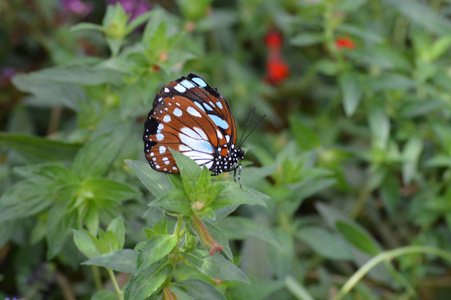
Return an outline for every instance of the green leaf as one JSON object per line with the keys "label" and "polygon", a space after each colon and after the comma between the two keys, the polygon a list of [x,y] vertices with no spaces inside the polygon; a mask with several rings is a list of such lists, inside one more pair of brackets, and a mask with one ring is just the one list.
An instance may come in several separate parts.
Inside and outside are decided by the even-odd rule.
{"label": "green leaf", "polygon": [[303,241],[308,245],[317,253],[322,256],[330,259],[339,260],[348,260],[353,258],[353,256],[349,249],[346,245],[339,237],[335,235],[330,233],[322,228],[316,227],[311,226],[302,228],[296,233],[296,236]]}
{"label": "green leaf", "polygon": [[341,221],[336,221],[336,227],[346,240],[359,250],[372,256],[377,255],[380,251],[379,247],[375,244],[373,240],[367,233],[352,225],[352,224]]}
{"label": "green leaf", "polygon": [[138,253],[130,249],[122,249],[116,251],[100,255],[92,258],[88,260],[81,263],[83,265],[94,265],[103,267],[111,269],[115,271],[129,273],[134,273],[137,261]]}
{"label": "green leaf", "polygon": [[148,190],[157,198],[163,197],[167,193],[172,189],[172,187],[168,179],[168,175],[157,171],[153,170],[147,162],[135,161],[126,159],[125,162],[133,171]]}
{"label": "green leaf", "polygon": [[117,300],[117,295],[115,292],[108,290],[102,290],[97,292],[96,292],[90,300]]}
{"label": "green leaf", "polygon": [[423,147],[423,141],[421,137],[417,136],[412,136],[410,138],[405,146],[403,153],[403,160],[404,160],[402,172],[403,176],[403,183],[406,185],[410,184],[411,181],[416,174],[417,173],[418,163]]}
{"label": "green leaf", "polygon": [[200,272],[212,278],[227,281],[237,281],[244,282],[250,284],[250,282],[246,275],[236,266],[232,263],[228,261],[222,256],[216,252],[213,256],[209,256],[206,251],[195,250],[188,253],[182,253],[183,257],[191,264],[197,268]]}
{"label": "green leaf", "polygon": [[392,73],[383,74],[378,77],[372,77],[366,81],[373,92],[379,92],[391,90],[407,90],[411,88],[415,87],[415,81],[405,76],[398,74]]}
{"label": "green leaf", "polygon": [[323,34],[319,33],[301,33],[297,35],[290,39],[290,44],[294,46],[299,46],[301,47],[308,46],[324,42],[324,38]]}
{"label": "green leaf", "polygon": [[127,284],[124,289],[124,300],[141,300],[145,299],[155,293],[172,273],[173,269],[172,266],[166,263],[161,264],[155,264],[146,269],[134,273]]}
{"label": "green leaf", "polygon": [[81,87],[74,84],[53,81],[47,78],[44,78],[35,73],[29,74],[20,74],[13,77],[12,81],[16,88],[23,92],[27,92],[32,94],[38,98],[37,104],[41,104],[44,106],[48,106],[63,105],[76,111],[79,109],[80,103],[87,101],[87,96],[85,90]]}
{"label": "green leaf", "polygon": [[441,15],[437,13],[432,10],[426,5],[420,2],[399,0],[384,0],[385,4],[392,6],[400,12],[400,13],[419,26],[433,33],[444,34],[451,34],[451,22]]}
{"label": "green leaf", "polygon": [[240,217],[231,216],[220,221],[217,225],[225,234],[229,239],[234,240],[243,240],[248,237],[254,237],[261,240],[269,243],[277,247],[282,247],[272,231],[257,223],[248,219]]}
{"label": "green leaf", "polygon": [[196,162],[183,154],[179,152],[172,149],[170,149],[171,152],[174,157],[176,164],[180,171],[181,177],[182,175],[182,180],[185,178],[190,181],[196,182],[199,178],[202,170]]}
{"label": "green leaf", "polygon": [[385,205],[385,207],[389,213],[393,216],[395,216],[396,207],[400,201],[401,196],[399,190],[400,192],[400,186],[398,181],[398,177],[392,173],[389,173],[383,182],[380,188],[380,193]]}
{"label": "green leaf", "polygon": [[74,242],[77,247],[84,255],[90,259],[98,256],[102,254],[101,253],[96,244],[97,239],[87,232],[83,230],[73,230],[73,234]]}
{"label": "green leaf", "polygon": [[253,189],[247,188],[240,188],[238,184],[234,184],[232,183],[223,189],[220,195],[210,204],[210,208],[214,210],[229,206],[245,204],[252,205],[260,205],[266,208],[266,202],[271,198],[267,195],[259,192]]}
{"label": "green leaf", "polygon": [[82,182],[81,187],[81,193],[90,193],[90,198],[101,199],[105,199],[120,202],[129,199],[133,199],[141,196],[139,192],[125,184],[111,179],[101,178],[88,178]]}
{"label": "green leaf", "polygon": [[0,222],[14,219],[23,218],[36,214],[46,209],[58,200],[57,196],[55,192],[61,187],[58,182],[51,182],[47,179],[41,178],[35,176],[25,180],[20,181],[8,188],[0,198]]}
{"label": "green leaf", "polygon": [[153,201],[148,204],[152,207],[158,206],[171,213],[175,213],[180,214],[186,216],[190,216],[192,213],[191,206],[184,193],[184,192],[178,189],[173,189],[162,197]]}
{"label": "green leaf", "polygon": [[173,235],[166,234],[164,235],[156,236],[146,243],[139,254],[137,260],[137,266],[138,270],[141,270],[147,268],[169,254],[172,250],[177,244],[178,240],[177,236]]}
{"label": "green leaf", "polygon": [[341,90],[343,97],[343,106],[345,112],[348,117],[353,115],[359,104],[361,100],[362,96],[362,85],[360,81],[357,73],[353,72],[347,72],[339,76],[338,80]]}
{"label": "green leaf", "polygon": [[307,126],[301,121],[294,117],[289,118],[291,132],[298,145],[302,150],[307,151],[320,147],[321,143],[318,136],[312,129]]}
{"label": "green leaf", "polygon": [[195,299],[210,300],[226,300],[226,297],[217,289],[211,284],[207,282],[201,280],[193,279],[189,279],[187,280],[179,281],[172,283],[170,289],[174,287],[181,290]]}
{"label": "green leaf", "polygon": [[70,235],[72,230],[76,225],[76,212],[69,209],[73,204],[73,199],[66,199],[63,201],[58,201],[50,210],[48,215],[47,224],[47,233],[46,238],[48,247],[47,252],[47,259],[51,259],[57,255],[61,251]]}
{"label": "green leaf", "polygon": [[85,179],[89,177],[96,177],[102,175],[110,166],[123,144],[123,142],[126,137],[126,128],[117,126],[117,132],[113,131],[94,138],[92,139],[82,147],[75,157],[72,167],[73,172],[80,178]]}
{"label": "green leaf", "polygon": [[122,217],[117,217],[108,225],[107,230],[113,232],[117,239],[119,248],[121,249],[124,247],[125,239],[125,232],[124,223]]}
{"label": "green leaf", "polygon": [[274,299],[274,297],[270,297],[270,295],[278,291],[283,289],[285,285],[283,281],[267,280],[263,280],[251,279],[252,285],[244,284],[239,284],[227,289],[227,299],[234,300],[244,299],[249,300]]}
{"label": "green leaf", "polygon": [[429,52],[428,53],[428,60],[431,62],[436,60],[448,52],[451,47],[451,36],[447,35],[439,38],[433,43]]}
{"label": "green leaf", "polygon": [[117,300],[117,295],[115,292],[108,290],[102,290],[97,292],[96,292],[90,300]]}
{"label": "green leaf", "polygon": [[8,148],[16,150],[26,156],[41,162],[44,161],[60,161],[73,159],[77,152],[81,146],[80,144],[76,144],[66,143],[58,141],[21,134],[11,134],[0,132],[0,145]]}
{"label": "green leaf", "polygon": [[153,15],[152,11],[150,11],[143,14],[142,14],[130,21],[126,28],[126,33],[127,35],[133,31],[135,29],[148,20]]}
{"label": "green leaf", "polygon": [[122,78],[123,74],[119,71],[108,68],[104,68],[100,66],[92,66],[85,63],[75,63],[73,64],[48,68],[37,72],[31,73],[45,80],[91,86],[96,86],[108,83],[117,85],[122,83]]}
{"label": "green leaf", "polygon": [[375,104],[370,107],[368,114],[368,120],[370,129],[372,134],[374,138],[374,145],[379,149],[385,149],[389,138],[390,132],[390,120],[388,116],[383,107],[379,106],[379,104]]}
{"label": "green leaf", "polygon": [[99,25],[91,23],[80,23],[73,26],[72,26],[70,30],[73,32],[83,30],[92,30],[103,31],[103,27]]}

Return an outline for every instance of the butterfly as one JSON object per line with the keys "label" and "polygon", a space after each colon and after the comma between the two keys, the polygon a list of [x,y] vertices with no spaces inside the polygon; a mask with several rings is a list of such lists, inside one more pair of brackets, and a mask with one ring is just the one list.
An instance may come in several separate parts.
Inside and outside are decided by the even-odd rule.
{"label": "butterfly", "polygon": [[144,125],[144,133],[143,138],[145,156],[151,167],[157,171],[168,173],[179,173],[179,170],[169,148],[176,150],[191,158],[200,166],[206,166],[215,176],[225,172],[234,171],[234,178],[236,182],[236,172],[238,168],[238,180],[241,187],[241,165],[239,161],[243,159],[245,154],[241,147],[243,140],[244,132],[238,146],[236,125],[229,105],[225,98],[218,93],[217,89],[210,86],[200,77],[191,73],[186,77],[184,76],[164,86],[154,98],[152,109],[149,113]]}

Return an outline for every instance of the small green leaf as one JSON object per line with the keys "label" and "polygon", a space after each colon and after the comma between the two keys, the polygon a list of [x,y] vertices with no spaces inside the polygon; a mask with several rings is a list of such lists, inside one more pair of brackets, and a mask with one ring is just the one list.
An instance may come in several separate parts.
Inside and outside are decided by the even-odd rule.
{"label": "small green leaf", "polygon": [[418,163],[421,153],[423,149],[423,141],[421,137],[417,136],[410,137],[410,138],[405,146],[403,153],[403,160],[404,160],[402,172],[403,176],[403,184],[408,185],[417,173]]}
{"label": "small green leaf", "polygon": [[103,31],[103,27],[99,25],[91,23],[80,23],[73,26],[72,26],[70,30],[73,32],[83,30],[92,30]]}
{"label": "small green leaf", "polygon": [[97,246],[96,241],[95,243],[96,238],[91,235],[87,232],[83,230],[74,230],[73,233],[74,242],[77,247],[85,256],[89,258],[93,258],[98,256],[102,254],[101,253]]}
{"label": "small green leaf", "polygon": [[178,240],[177,236],[173,235],[166,234],[166,235],[157,236],[153,238],[145,244],[138,256],[137,263],[137,268],[140,270],[147,268],[164,257],[168,255],[177,244]]}
{"label": "small green leaf", "polygon": [[406,90],[415,87],[415,81],[405,76],[399,74],[391,73],[385,73],[377,77],[372,77],[366,81],[373,92],[377,92],[393,90]]}
{"label": "small green leaf", "polygon": [[353,258],[352,254],[343,241],[338,237],[319,227],[315,227],[306,227],[302,228],[297,232],[296,236],[307,244],[316,252],[320,255],[330,259],[339,260],[349,260]]}
{"label": "small green leaf", "polygon": [[154,196],[154,197],[159,198],[163,196],[167,193],[172,189],[171,185],[168,179],[168,175],[157,171],[153,170],[147,162],[135,161],[126,159],[125,161],[141,181],[144,185]]}
{"label": "small green leaf", "polygon": [[114,233],[117,239],[119,246],[120,249],[122,249],[124,245],[125,241],[125,230],[123,221],[122,217],[116,217],[109,225],[108,224],[107,231],[110,231]]}
{"label": "small green leaf", "polygon": [[301,33],[297,35],[290,39],[290,44],[294,46],[298,46],[303,47],[321,43],[323,42],[324,38],[323,34],[319,33]]}
{"label": "small green leaf", "polygon": [[146,269],[134,273],[127,284],[124,289],[124,300],[143,300],[155,293],[172,273],[173,269],[172,266],[166,263],[158,263],[153,265]]}
{"label": "small green leaf", "polygon": [[81,189],[85,192],[89,193],[91,198],[112,200],[117,202],[136,198],[140,196],[139,192],[125,184],[111,179],[103,178],[88,178],[82,182]]}
{"label": "small green leaf", "polygon": [[130,249],[123,249],[101,255],[92,258],[88,260],[81,263],[83,265],[94,265],[103,267],[111,269],[115,271],[129,273],[133,273],[135,269],[138,255],[138,253]]}
{"label": "small green leaf", "polygon": [[368,120],[370,129],[372,134],[374,138],[374,146],[378,149],[385,149],[389,138],[390,132],[390,120],[388,116],[383,107],[379,106],[379,104],[373,104],[368,112]]}
{"label": "small green leaf", "polygon": [[253,205],[260,205],[266,208],[266,202],[271,198],[267,195],[259,192],[253,189],[242,187],[244,188],[240,188],[238,184],[234,184],[232,183],[222,190],[221,194],[209,205],[211,209],[215,210],[229,206],[244,204]]}
{"label": "small green leaf", "polygon": [[195,250],[188,253],[182,253],[183,257],[191,264],[197,268],[200,272],[212,278],[227,281],[237,281],[244,282],[250,284],[250,282],[246,275],[236,266],[232,263],[228,261],[222,256],[216,252],[213,256],[209,256],[206,251]]}
{"label": "small green leaf", "polygon": [[150,202],[149,206],[157,206],[162,208],[168,211],[168,212],[180,214],[186,216],[190,216],[192,213],[191,207],[185,195],[181,190],[177,189],[173,189],[162,197],[151,202]]}
{"label": "small green leaf", "polygon": [[379,254],[380,250],[371,237],[367,233],[352,225],[348,223],[341,221],[336,221],[336,227],[338,230],[346,239],[349,242],[355,247],[361,251],[365,253],[373,256]]}
{"label": "small green leaf", "polygon": [[102,290],[97,292],[96,292],[90,300],[117,300],[117,295],[115,292],[108,290]]}
{"label": "small green leaf", "polygon": [[318,136],[312,129],[308,127],[301,121],[294,117],[289,118],[291,132],[298,145],[302,150],[307,151],[320,147],[321,143]]}
{"label": "small green leaf", "polygon": [[362,85],[360,81],[357,73],[353,72],[347,72],[339,76],[338,80],[341,90],[343,97],[343,107],[347,117],[352,116],[357,108],[361,100],[362,96]]}
{"label": "small green leaf", "polygon": [[179,152],[172,149],[170,149],[171,152],[176,162],[177,167],[179,168],[182,179],[185,178],[189,180],[194,182],[198,180],[201,174],[202,169],[199,166],[196,162],[183,154]]}
{"label": "small green leaf", "polygon": [[181,290],[195,299],[210,300],[226,300],[226,297],[217,289],[211,284],[207,282],[201,280],[193,279],[187,279],[189,280],[178,281],[171,284],[171,289],[174,287]]}

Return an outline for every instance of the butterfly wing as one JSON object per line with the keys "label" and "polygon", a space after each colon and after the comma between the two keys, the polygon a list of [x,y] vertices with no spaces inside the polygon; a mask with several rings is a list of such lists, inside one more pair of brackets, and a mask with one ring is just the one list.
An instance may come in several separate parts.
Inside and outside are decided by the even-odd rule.
{"label": "butterfly wing", "polygon": [[236,142],[236,126],[228,104],[224,97],[197,75],[190,74],[186,77],[183,77],[164,86],[154,99],[153,106],[145,123],[144,141],[146,158],[155,170],[163,172],[175,173],[179,172],[173,157],[168,148],[176,150],[188,156],[201,166],[204,165],[211,170],[216,160],[226,156],[229,150]]}

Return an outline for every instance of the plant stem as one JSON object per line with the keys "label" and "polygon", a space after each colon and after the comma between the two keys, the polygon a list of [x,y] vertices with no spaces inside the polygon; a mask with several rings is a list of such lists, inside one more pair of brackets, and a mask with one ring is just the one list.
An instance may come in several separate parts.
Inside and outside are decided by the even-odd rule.
{"label": "plant stem", "polygon": [[111,280],[114,286],[116,292],[118,296],[119,300],[123,300],[123,292],[120,288],[116,280],[114,273],[112,269],[106,268],[110,277]]}
{"label": "plant stem", "polygon": [[96,290],[100,290],[102,289],[102,285],[100,273],[98,266],[92,265],[91,264],[91,269],[93,276],[94,281],[96,289]]}
{"label": "plant stem", "polygon": [[422,253],[435,255],[443,258],[451,262],[451,253],[440,249],[427,246],[408,246],[392,250],[383,252],[377,255],[371,259],[352,275],[342,287],[339,293],[331,300],[339,300],[341,299],[352,290],[352,289],[371,269],[381,262],[390,260],[396,257],[405,255],[407,254]]}

